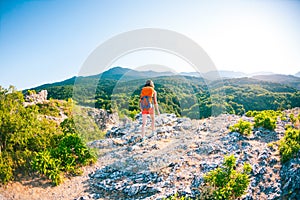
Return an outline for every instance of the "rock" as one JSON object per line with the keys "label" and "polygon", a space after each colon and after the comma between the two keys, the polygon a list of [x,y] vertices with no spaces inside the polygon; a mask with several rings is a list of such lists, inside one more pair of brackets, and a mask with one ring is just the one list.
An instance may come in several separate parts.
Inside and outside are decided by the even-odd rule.
{"label": "rock", "polygon": [[106,139],[102,140],[98,140],[88,143],[88,147],[89,146],[93,148],[105,149],[109,149],[114,147],[114,143],[113,140],[109,139]]}
{"label": "rock", "polygon": [[34,104],[42,103],[47,100],[47,96],[48,94],[47,90],[41,90],[38,94],[34,93],[28,94],[25,96],[25,102],[29,103]]}
{"label": "rock", "polygon": [[192,127],[192,123],[191,119],[187,118],[181,118],[177,120],[178,123],[175,127],[176,130],[176,127],[179,127],[185,130],[190,130]]}
{"label": "rock", "polygon": [[193,188],[197,188],[204,182],[204,178],[202,176],[198,175],[196,176],[194,176],[191,186]]}
{"label": "rock", "polygon": [[90,196],[94,199],[100,199],[100,194],[95,193]]}
{"label": "rock", "polygon": [[153,149],[157,149],[156,150],[160,149],[158,145],[156,144],[150,147]]}
{"label": "rock", "polygon": [[139,192],[139,185],[134,185],[130,186],[127,186],[123,191],[124,193],[131,197],[135,195]]}
{"label": "rock", "polygon": [[100,109],[94,108],[95,109],[88,110],[88,115],[94,118],[95,122],[99,128],[99,129],[104,130],[108,128],[112,125],[114,125],[118,123],[119,122],[119,118],[117,113],[109,113],[105,110],[104,109]]}
{"label": "rock", "polygon": [[294,195],[300,197],[300,166],[300,152],[298,152],[297,156],[294,158],[293,158],[282,165],[280,172],[281,178],[281,182],[283,186],[282,189],[282,193],[283,197],[288,197],[289,195],[291,199],[293,199],[291,194],[296,194]]}
{"label": "rock", "polygon": [[152,187],[152,183],[153,184],[163,181],[162,177],[155,173],[150,171],[145,171],[141,173],[135,174],[130,172],[121,171],[112,167],[105,167],[97,171],[89,177],[99,180],[92,185],[98,190],[102,192],[97,194],[103,194],[103,192],[117,192],[121,195],[129,198],[133,198],[136,196],[143,196],[145,197],[149,195],[154,193],[159,192],[159,188]]}

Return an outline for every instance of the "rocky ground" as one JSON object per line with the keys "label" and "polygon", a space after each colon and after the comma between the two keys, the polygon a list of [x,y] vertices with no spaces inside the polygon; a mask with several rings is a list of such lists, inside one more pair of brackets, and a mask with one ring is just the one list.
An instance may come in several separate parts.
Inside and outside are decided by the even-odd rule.
{"label": "rocky ground", "polygon": [[[278,120],[276,131],[269,131],[261,128],[256,130],[248,137],[228,130],[229,126],[235,124],[241,117],[233,115],[223,115],[200,120],[191,120],[187,118],[178,118],[172,114],[164,114],[156,119],[157,133],[147,132],[148,139],[142,141],[140,135],[141,120],[139,115],[134,122],[126,120],[118,126],[112,128],[107,133],[107,139],[90,142],[90,146],[100,149],[101,154],[96,165],[86,168],[83,175],[68,180],[63,184],[57,187],[50,187],[48,183],[37,184],[13,183],[0,190],[0,199],[84,199],[162,199],[175,193],[184,194],[192,197],[199,193],[198,187],[203,183],[203,175],[222,164],[224,155],[233,154],[237,159],[238,164],[250,163],[253,169],[251,175],[251,182],[246,194],[240,199],[299,199],[300,193],[300,161],[299,156],[282,165],[276,143],[283,135],[285,126],[288,122]],[[245,120],[252,122],[253,118],[242,117]]]}

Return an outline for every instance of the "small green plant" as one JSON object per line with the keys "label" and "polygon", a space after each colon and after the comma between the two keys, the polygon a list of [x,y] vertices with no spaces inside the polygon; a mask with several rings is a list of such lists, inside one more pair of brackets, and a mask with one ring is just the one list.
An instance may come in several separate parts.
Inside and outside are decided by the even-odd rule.
{"label": "small green plant", "polygon": [[247,163],[243,164],[243,169],[240,171],[235,170],[236,166],[236,158],[232,155],[224,157],[224,162],[223,166],[209,172],[204,176],[205,184],[204,189],[209,188],[210,191],[206,191],[202,190],[202,194],[211,194],[207,196],[201,196],[200,199],[235,199],[242,196],[246,191],[249,185],[250,181],[249,175],[252,169],[251,165]]}
{"label": "small green plant", "polygon": [[267,145],[267,147],[272,148],[274,148],[274,145],[277,143],[273,142],[269,142]]}
{"label": "small green plant", "polygon": [[254,127],[262,127],[266,129],[273,130],[277,127],[276,126],[277,117],[282,114],[280,111],[276,111],[278,112],[271,110],[266,110],[264,111],[258,112],[254,117]]}
{"label": "small green plant", "polygon": [[265,111],[248,111],[246,114],[247,117],[254,117],[254,126],[255,128],[262,127],[266,129],[273,130],[276,128],[276,124],[277,118],[278,117],[280,116],[281,120],[286,120],[286,118],[281,111],[267,110],[263,110]]}
{"label": "small green plant", "polygon": [[285,133],[284,137],[280,140],[279,146],[279,150],[281,155],[281,160],[283,163],[287,161],[297,154],[300,149],[300,130],[290,128],[286,130]]}
{"label": "small green plant", "polygon": [[251,111],[247,111],[245,115],[248,117],[252,117],[256,116],[259,112],[260,111],[253,111],[249,110]]}
{"label": "small green plant", "polygon": [[177,193],[175,193],[175,194],[169,197],[165,198],[162,199],[164,200],[191,200],[192,198],[184,196],[181,196]]}
{"label": "small green plant", "polygon": [[290,124],[286,124],[288,125],[285,125],[285,130],[286,130],[294,127]]}
{"label": "small green plant", "polygon": [[50,101],[46,103],[40,103],[35,105],[38,107],[39,111],[39,113],[45,115],[50,116],[59,117],[60,113],[60,110],[59,109],[53,100],[50,100]]}
{"label": "small green plant", "polygon": [[286,115],[283,113],[281,113],[280,116],[280,120],[282,121],[286,121],[287,119]]}
{"label": "small green plant", "polygon": [[59,159],[55,159],[51,154],[51,151],[47,150],[40,152],[36,153],[36,154],[32,161],[32,166],[33,170],[37,171],[42,174],[47,176],[51,180],[54,185],[59,185],[62,181],[63,180],[61,176],[62,172],[61,173],[60,166],[61,162]]}
{"label": "small green plant", "polygon": [[293,124],[296,122],[296,118],[292,112],[289,116],[290,119]]}
{"label": "small green plant", "polygon": [[241,119],[242,120],[238,120],[240,121],[232,126],[230,126],[230,131],[234,132],[238,132],[245,135],[250,135],[252,130],[252,124],[249,122],[245,121]]}

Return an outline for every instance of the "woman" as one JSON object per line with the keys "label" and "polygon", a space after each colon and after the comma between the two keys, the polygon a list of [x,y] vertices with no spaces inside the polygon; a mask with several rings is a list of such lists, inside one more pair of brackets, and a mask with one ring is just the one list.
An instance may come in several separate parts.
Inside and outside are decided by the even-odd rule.
{"label": "woman", "polygon": [[151,124],[152,132],[156,131],[155,130],[155,109],[157,110],[158,115],[160,115],[157,102],[157,93],[154,89],[154,85],[153,81],[149,80],[147,80],[145,85],[142,89],[140,97],[140,107],[142,114],[142,138],[145,139],[145,126],[147,122],[147,115],[150,114],[151,120]]}

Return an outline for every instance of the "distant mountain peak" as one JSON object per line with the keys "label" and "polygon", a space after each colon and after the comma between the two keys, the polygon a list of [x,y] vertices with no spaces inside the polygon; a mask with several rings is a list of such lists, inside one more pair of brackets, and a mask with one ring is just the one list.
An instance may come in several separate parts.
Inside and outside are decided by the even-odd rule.
{"label": "distant mountain peak", "polygon": [[251,78],[263,81],[267,81],[270,82],[283,84],[288,85],[295,88],[299,90],[300,88],[300,77],[295,76],[291,75],[276,74],[273,74],[269,75],[256,75],[251,77]]}
{"label": "distant mountain peak", "polygon": [[117,66],[112,68],[111,68],[104,72],[104,73],[108,73],[121,74],[128,73],[126,72],[131,71],[131,69],[127,68],[119,67],[121,66]]}

